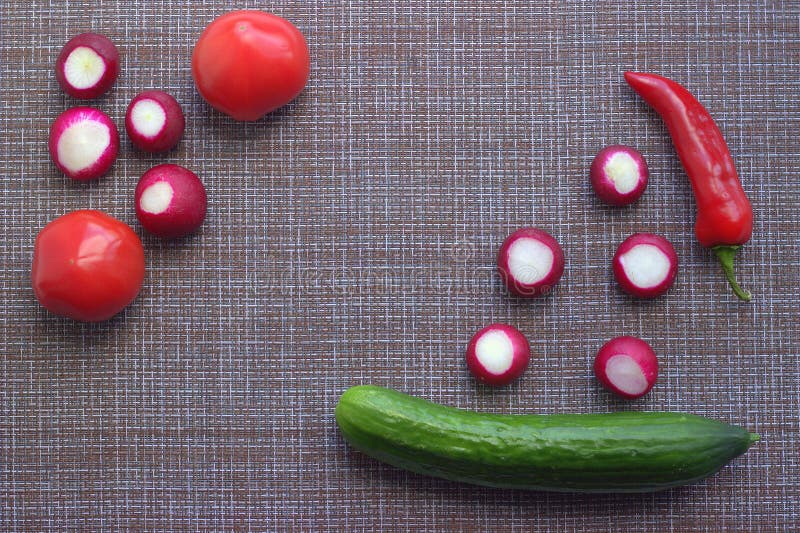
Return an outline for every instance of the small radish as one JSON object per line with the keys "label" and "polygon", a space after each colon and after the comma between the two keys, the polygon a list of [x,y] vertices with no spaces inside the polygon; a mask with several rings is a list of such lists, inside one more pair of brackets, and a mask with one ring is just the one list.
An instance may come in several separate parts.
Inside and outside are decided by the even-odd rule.
{"label": "small radish", "polygon": [[503,243],[498,253],[497,262],[499,272],[509,291],[516,296],[525,297],[533,297],[547,293],[560,279],[564,270],[564,257],[563,250],[555,239],[545,231],[536,228],[529,227],[518,230],[511,234]]}
{"label": "small radish", "polygon": [[206,214],[207,200],[205,188],[199,178],[190,170],[174,164],[162,164],[148,170],[140,179],[135,190],[135,206],[137,218],[147,231],[159,237],[170,239],[183,237],[195,231],[203,222]]}
{"label": "small radish", "polygon": [[594,373],[603,386],[613,393],[628,399],[633,399],[641,397],[651,390],[656,381],[658,373],[658,363],[656,355],[648,343],[638,338],[630,336],[621,336],[612,339],[602,346],[596,356],[594,363]]}
{"label": "small radish", "polygon": [[519,377],[527,367],[530,359],[530,350],[528,342],[524,335],[517,329],[507,324],[497,323],[483,328],[474,335],[467,348],[466,356],[467,366],[476,379],[489,385],[498,386],[507,385]]}
{"label": "small radish", "polygon": [[164,152],[172,149],[178,144],[183,135],[185,124],[184,115],[180,105],[175,98],[165,92],[158,90],[150,90],[137,95],[128,106],[125,121],[126,130],[130,139],[135,146],[146,152]]}
{"label": "small radish", "polygon": [[676,277],[678,265],[678,257],[671,243],[663,237],[648,233],[637,233],[629,237],[620,244],[613,259],[612,266],[615,277],[621,288],[627,293],[635,297],[648,299],[656,297],[666,292],[672,285]]}
{"label": "small radish", "polygon": [[93,33],[83,33],[72,38],[62,49],[57,59],[55,70],[57,81],[65,92],[74,98],[85,99],[95,98],[107,92],[112,86],[118,77],[120,69],[119,53],[114,44],[105,36]]}
{"label": "small radish", "polygon": [[641,153],[631,147],[623,145],[612,145],[601,150],[595,157],[591,165],[590,174],[591,183],[598,197],[605,202],[613,206],[626,206],[636,201],[643,194],[648,182],[648,168],[645,160]]}
{"label": "small radish", "polygon": [[99,178],[108,171],[116,159],[119,147],[119,135],[116,126],[108,116],[100,110],[89,107],[75,107],[65,111],[55,120],[50,129],[49,140],[49,151],[52,159],[58,168],[70,178],[83,181]]}

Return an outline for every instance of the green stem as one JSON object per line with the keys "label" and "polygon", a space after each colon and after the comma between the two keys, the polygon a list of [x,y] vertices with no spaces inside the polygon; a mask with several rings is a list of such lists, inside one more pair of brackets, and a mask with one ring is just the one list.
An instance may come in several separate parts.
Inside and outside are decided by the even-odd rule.
{"label": "green stem", "polygon": [[736,253],[741,246],[720,245],[712,248],[722,267],[728,281],[735,294],[742,300],[749,301],[752,299],[752,295],[747,291],[740,287],[736,280],[734,270],[734,258]]}

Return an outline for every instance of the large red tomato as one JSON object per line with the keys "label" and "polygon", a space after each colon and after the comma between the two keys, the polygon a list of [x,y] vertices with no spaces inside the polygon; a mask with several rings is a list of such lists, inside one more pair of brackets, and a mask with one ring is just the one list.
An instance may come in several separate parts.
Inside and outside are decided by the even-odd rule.
{"label": "large red tomato", "polygon": [[238,120],[253,121],[293,100],[303,90],[309,75],[309,53],[303,34],[292,24],[283,18],[260,11],[242,10],[226,14],[216,19],[204,30],[195,46],[192,58],[192,74],[199,92],[210,105]]}
{"label": "large red tomato", "polygon": [[138,294],[144,278],[145,268],[144,251],[140,239],[128,225],[100,211],[88,210],[78,210],[60,217],[46,225],[36,238],[32,270],[32,284],[36,297],[43,306],[53,313],[81,321],[95,322],[109,319],[130,303]]}

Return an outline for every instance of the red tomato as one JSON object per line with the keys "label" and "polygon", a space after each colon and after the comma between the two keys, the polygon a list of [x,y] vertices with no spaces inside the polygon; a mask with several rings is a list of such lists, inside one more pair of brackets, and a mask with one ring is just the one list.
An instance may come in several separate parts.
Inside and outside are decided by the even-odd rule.
{"label": "red tomato", "polygon": [[53,313],[80,321],[95,322],[109,319],[130,303],[138,294],[144,278],[145,266],[144,251],[140,239],[128,225],[100,211],[88,210],[78,210],[60,217],[46,225],[36,238],[31,278],[35,295],[41,305]]}
{"label": "red tomato", "polygon": [[192,58],[192,74],[199,92],[210,105],[238,120],[253,121],[293,100],[303,90],[309,75],[309,53],[303,34],[292,24],[283,18],[260,11],[242,10],[226,14],[216,19],[204,30],[195,46]]}

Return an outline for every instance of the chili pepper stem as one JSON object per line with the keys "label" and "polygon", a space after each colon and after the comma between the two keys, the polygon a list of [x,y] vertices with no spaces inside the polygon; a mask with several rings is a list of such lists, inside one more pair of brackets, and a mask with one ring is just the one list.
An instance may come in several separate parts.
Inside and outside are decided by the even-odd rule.
{"label": "chili pepper stem", "polygon": [[720,245],[712,248],[722,267],[728,281],[730,285],[737,297],[744,301],[749,301],[753,298],[750,293],[740,287],[736,280],[734,270],[734,256],[741,246],[725,245]]}

